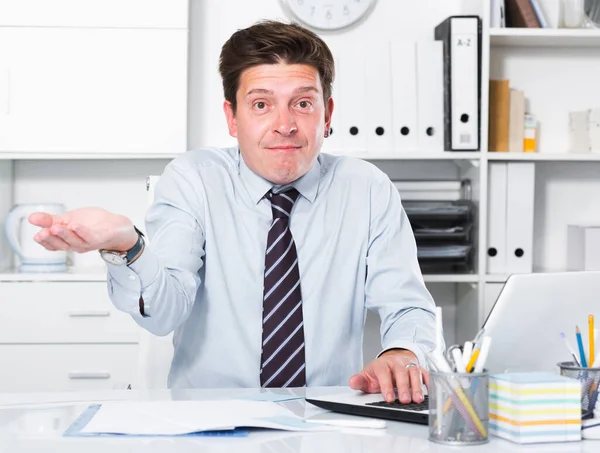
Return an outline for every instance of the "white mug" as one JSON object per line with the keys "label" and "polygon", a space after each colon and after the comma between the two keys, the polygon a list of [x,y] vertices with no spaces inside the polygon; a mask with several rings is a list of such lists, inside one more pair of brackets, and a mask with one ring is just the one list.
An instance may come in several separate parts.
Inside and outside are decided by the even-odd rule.
{"label": "white mug", "polygon": [[67,255],[66,251],[51,251],[46,249],[34,240],[34,236],[39,232],[41,228],[33,225],[28,221],[29,215],[35,212],[44,212],[55,215],[60,215],[66,211],[65,205],[57,203],[33,203],[29,204],[18,204],[14,206],[8,214],[5,225],[8,239],[10,245],[20,260],[19,272],[63,272],[67,270]]}

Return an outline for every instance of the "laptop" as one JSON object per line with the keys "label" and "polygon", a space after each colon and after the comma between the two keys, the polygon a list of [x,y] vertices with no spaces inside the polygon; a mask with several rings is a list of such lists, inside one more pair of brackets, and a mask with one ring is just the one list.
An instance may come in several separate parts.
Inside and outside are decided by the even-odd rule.
{"label": "laptop", "polygon": [[493,337],[485,368],[491,373],[541,371],[559,373],[558,362],[574,360],[561,337],[559,333],[564,332],[569,342],[579,355],[575,333],[576,325],[580,328],[586,350],[588,343],[588,315],[593,314],[596,319],[600,320],[600,271],[576,271],[570,272],[519,274],[510,276],[505,284],[483,326],[486,335]]}
{"label": "laptop", "polygon": [[425,394],[425,400],[421,403],[402,403],[397,399],[393,402],[388,403],[383,398],[381,393],[368,394],[358,391],[339,393],[312,397],[306,396],[305,401],[323,409],[348,414],[383,419],[413,423],[424,424],[428,424],[428,396]]}
{"label": "laptop", "polygon": [[[485,367],[490,373],[537,371],[559,372],[557,362],[573,360],[560,335],[564,331],[573,347],[577,348],[575,333],[576,325],[587,338],[588,315],[592,314],[600,321],[600,271],[522,274],[510,275],[484,325],[485,333],[493,338]],[[348,392],[316,397],[307,397],[306,401],[321,408],[342,413],[407,422],[428,424],[428,398],[421,404],[404,404],[397,401],[387,404],[381,394],[365,394],[361,392]]]}

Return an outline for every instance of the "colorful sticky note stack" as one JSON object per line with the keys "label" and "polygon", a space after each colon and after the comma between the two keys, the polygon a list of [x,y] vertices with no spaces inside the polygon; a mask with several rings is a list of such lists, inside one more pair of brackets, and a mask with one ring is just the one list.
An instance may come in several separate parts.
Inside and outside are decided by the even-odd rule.
{"label": "colorful sticky note stack", "polygon": [[526,373],[510,373],[490,375],[489,392],[490,413],[489,428],[490,434],[519,443],[581,441],[581,383],[577,380],[555,374],[542,372],[528,372]]}

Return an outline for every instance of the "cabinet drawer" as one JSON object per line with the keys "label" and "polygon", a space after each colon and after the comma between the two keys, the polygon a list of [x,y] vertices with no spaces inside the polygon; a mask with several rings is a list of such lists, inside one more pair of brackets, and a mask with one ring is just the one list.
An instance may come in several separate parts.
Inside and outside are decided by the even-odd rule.
{"label": "cabinet drawer", "polygon": [[0,345],[0,360],[2,364],[0,375],[0,391],[11,392],[56,391],[123,388],[130,384],[134,384],[137,375],[138,347],[130,344],[120,345]]}
{"label": "cabinet drawer", "polygon": [[0,25],[17,26],[93,27],[116,27],[141,28],[150,27],[187,28],[188,6],[188,0],[51,0],[0,0]]}
{"label": "cabinet drawer", "polygon": [[137,343],[141,329],[132,319],[130,315],[116,309],[108,297],[105,282],[2,282],[0,288],[0,344],[29,343]]}

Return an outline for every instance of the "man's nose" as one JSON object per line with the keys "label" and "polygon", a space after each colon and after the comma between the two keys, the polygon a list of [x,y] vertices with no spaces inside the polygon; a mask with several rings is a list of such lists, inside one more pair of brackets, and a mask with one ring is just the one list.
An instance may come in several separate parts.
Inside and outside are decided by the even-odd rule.
{"label": "man's nose", "polygon": [[278,110],[273,129],[275,133],[276,132],[284,136],[289,136],[295,133],[297,129],[296,121],[294,116],[287,107],[279,108]]}

